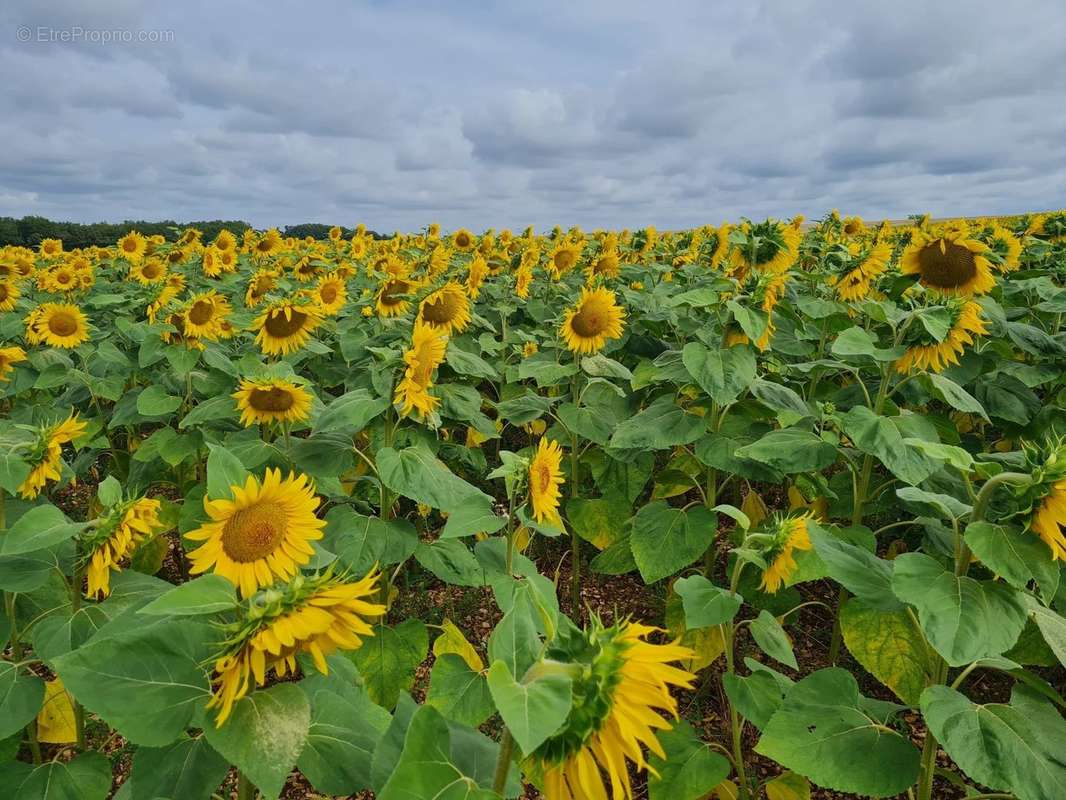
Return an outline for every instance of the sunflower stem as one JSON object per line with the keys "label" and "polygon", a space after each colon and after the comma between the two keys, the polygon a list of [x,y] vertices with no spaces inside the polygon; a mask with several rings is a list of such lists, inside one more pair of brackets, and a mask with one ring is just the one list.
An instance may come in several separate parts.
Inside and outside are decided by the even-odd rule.
{"label": "sunflower stem", "polygon": [[507,777],[510,770],[514,741],[509,729],[505,727],[499,744],[499,751],[493,779],[493,791],[502,796],[505,790]]}
{"label": "sunflower stem", "polygon": [[[572,613],[576,617],[580,614],[581,586],[580,541],[575,527],[571,523],[570,527],[571,547],[571,589]],[[578,448],[578,439],[574,435],[571,439],[571,449],[570,456],[571,466],[570,473],[571,483],[569,497],[571,501],[577,499],[579,470],[580,466]]]}
{"label": "sunflower stem", "polygon": [[[75,547],[75,554],[71,588],[71,604],[72,618],[76,618],[81,605],[82,595],[82,576],[83,564],[81,558],[80,544],[76,540]],[[86,750],[86,742],[84,712],[82,705],[73,696],[71,697],[74,716],[77,748],[82,751]]]}
{"label": "sunflower stem", "polygon": [[[746,772],[743,748],[743,722],[726,690],[723,676],[722,690],[729,706],[730,716],[730,730],[732,746],[732,758],[736,772],[739,791],[739,800],[752,800]],[[722,626],[724,648],[726,657],[726,675],[735,675],[735,653],[734,653],[736,625],[731,621]],[[730,583],[730,591],[736,593],[745,562],[737,557]]]}

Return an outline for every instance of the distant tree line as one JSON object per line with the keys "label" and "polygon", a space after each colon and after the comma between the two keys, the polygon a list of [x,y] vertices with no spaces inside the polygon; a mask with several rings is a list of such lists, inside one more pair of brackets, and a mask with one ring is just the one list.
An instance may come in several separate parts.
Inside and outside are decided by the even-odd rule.
{"label": "distant tree line", "polygon": [[[175,240],[183,230],[190,227],[202,231],[204,241],[210,242],[224,228],[239,236],[252,225],[242,220],[222,220],[179,222],[171,220],[158,221],[130,220],[119,223],[82,223],[55,221],[39,216],[25,216],[21,218],[0,217],[0,246],[16,245],[34,248],[44,239],[52,238],[61,239],[66,249],[113,245],[129,231],[135,230],[147,236],[162,235],[169,241]],[[305,223],[281,228],[282,235],[302,238],[309,235],[318,238],[326,238],[331,226],[317,223]],[[345,237],[353,235],[355,229],[343,228]],[[370,235],[381,238],[371,231]]]}

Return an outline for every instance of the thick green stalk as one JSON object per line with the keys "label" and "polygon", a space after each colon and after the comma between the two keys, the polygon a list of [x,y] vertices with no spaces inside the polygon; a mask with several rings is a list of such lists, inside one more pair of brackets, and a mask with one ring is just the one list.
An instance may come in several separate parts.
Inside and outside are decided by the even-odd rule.
{"label": "thick green stalk", "polygon": [[505,726],[499,746],[499,751],[493,779],[493,791],[502,796],[505,790],[507,777],[509,772],[512,758],[514,740],[509,730]]}
{"label": "thick green stalk", "polygon": [[[743,722],[728,695],[723,681],[722,691],[728,702],[730,714],[730,727],[732,750],[732,757],[736,771],[739,790],[739,800],[752,800],[747,777],[743,748]],[[726,664],[726,675],[735,675],[735,655],[734,650],[736,625],[731,621],[722,626]],[[743,570],[744,562],[737,558],[730,584],[730,591],[735,593]]]}
{"label": "thick green stalk", "polygon": [[[81,559],[81,548],[76,546],[75,551],[74,566],[71,585],[71,604],[72,618],[76,617],[81,606],[82,594],[83,565]],[[75,723],[77,748],[83,752],[86,748],[84,710],[80,702],[71,697]]]}
{"label": "thick green stalk", "polygon": [[[580,539],[575,528],[572,524],[570,528],[571,544],[571,586],[572,614],[578,620],[581,601],[581,575],[580,552]],[[578,495],[579,473],[580,465],[578,447],[578,440],[575,435],[571,440],[570,465],[570,490],[568,494],[571,500],[577,499]]]}

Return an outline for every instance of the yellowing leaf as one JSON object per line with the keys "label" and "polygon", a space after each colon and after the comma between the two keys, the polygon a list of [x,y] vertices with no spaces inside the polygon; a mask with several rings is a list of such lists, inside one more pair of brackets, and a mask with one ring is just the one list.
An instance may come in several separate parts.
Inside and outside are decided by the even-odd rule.
{"label": "yellowing leaf", "polygon": [[684,610],[682,600],[671,587],[666,598],[665,625],[672,636],[679,638],[682,645],[691,648],[696,654],[695,658],[681,663],[684,668],[692,672],[697,672],[715,662],[725,651],[724,637],[721,626],[714,626],[690,630],[686,629]]}
{"label": "yellowing leaf", "polygon": [[869,607],[857,598],[851,598],[840,610],[839,617],[844,643],[858,662],[877,679],[892,690],[903,702],[916,706],[927,681],[927,674],[932,671],[922,633],[906,611],[882,611]]}
{"label": "yellowing leaf", "polygon": [[479,672],[484,669],[483,661],[475,648],[471,645],[457,626],[446,617],[441,624],[442,633],[435,640],[433,646],[434,655],[438,657],[446,653],[451,653],[460,656],[472,670]]}
{"label": "yellowing leaf", "polygon": [[767,800],[810,800],[811,796],[810,784],[806,778],[793,772],[786,772],[766,783],[765,788]]}
{"label": "yellowing leaf", "polygon": [[[741,510],[749,519],[752,527],[757,525],[769,516],[769,510],[765,503],[759,494],[750,490],[745,495],[741,506]],[[790,494],[792,490],[790,487]]]}
{"label": "yellowing leaf", "polygon": [[739,796],[739,790],[735,783],[729,780],[725,780],[714,789],[712,795],[719,800],[736,800]]}
{"label": "yellowing leaf", "polygon": [[43,705],[37,717],[39,741],[47,743],[66,744],[75,742],[77,738],[73,705],[60,679],[58,678],[46,683]]}

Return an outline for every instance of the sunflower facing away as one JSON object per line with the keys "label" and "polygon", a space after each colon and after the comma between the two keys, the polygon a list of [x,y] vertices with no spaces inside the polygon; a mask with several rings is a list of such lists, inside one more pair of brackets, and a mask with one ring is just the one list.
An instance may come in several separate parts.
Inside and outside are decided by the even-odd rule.
{"label": "sunflower facing away", "polygon": [[1022,447],[1032,474],[1032,484],[1027,491],[1031,501],[1027,523],[1028,529],[1039,536],[1049,548],[1053,559],[1066,561],[1066,444],[1054,437],[1051,442],[1039,447],[1023,442]]}
{"label": "sunflower facing away", "polygon": [[234,485],[230,487],[232,499],[204,500],[204,507],[211,521],[185,535],[188,539],[205,543],[188,554],[191,564],[190,573],[197,574],[210,570],[225,577],[238,586],[242,596],[247,597],[278,579],[287,579],[297,574],[301,566],[309,562],[314,552],[310,542],[321,538],[325,522],[315,516],[319,501],[307,476],[290,474],[284,480],[279,469],[266,469],[262,483],[254,476],[248,477],[244,486]]}
{"label": "sunflower facing away", "polygon": [[625,310],[616,304],[615,292],[602,288],[591,290],[583,287],[580,299],[575,306],[567,311],[559,331],[570,351],[581,354],[592,354],[601,350],[609,339],[617,339],[622,335]]}
{"label": "sunflower facing away", "polygon": [[304,346],[323,318],[317,306],[309,304],[298,304],[290,300],[282,300],[271,304],[254,322],[252,328],[257,331],[256,341],[265,355],[283,355],[295,352]]}
{"label": "sunflower facing away", "polygon": [[165,527],[159,519],[160,501],[150,498],[142,498],[119,505],[111,511],[95,531],[88,544],[90,555],[86,573],[87,583],[87,596],[94,598],[104,598],[110,595],[110,576],[112,571],[119,572],[123,561],[132,555],[139,546]]}
{"label": "sunflower facing away", "polygon": [[989,261],[985,255],[988,250],[987,246],[975,239],[969,237],[965,230],[955,229],[936,234],[923,231],[916,232],[902,255],[900,270],[904,275],[917,275],[922,286],[948,294],[967,296],[987,293],[996,285]]}
{"label": "sunflower facing away", "polygon": [[20,346],[10,346],[8,347],[0,347],[0,383],[7,382],[10,374],[14,369],[13,364],[25,361],[27,357],[25,351]]}
{"label": "sunflower facing away", "polygon": [[562,523],[559,515],[560,487],[565,483],[561,469],[562,450],[558,442],[542,438],[534,455],[530,462],[528,475],[530,496],[534,519],[539,522],[547,522],[558,526]]}
{"label": "sunflower facing away", "polygon": [[312,399],[310,394],[305,388],[287,380],[266,378],[264,379],[241,379],[238,391],[231,396],[237,401],[237,406],[241,413],[240,420],[246,427],[262,423],[288,423],[305,421],[309,417]]}
{"label": "sunflower facing away", "polygon": [[526,763],[538,777],[547,800],[605,800],[610,795],[617,799],[634,797],[627,761],[632,761],[638,771],[650,770],[644,750],[666,758],[655,732],[670,730],[673,725],[660,714],[678,717],[678,703],[670,694],[671,687],[691,688],[695,675],[670,663],[693,659],[693,650],[675,643],[658,645],[645,640],[658,629],[628,621],[606,628],[595,618],[587,633],[574,629],[560,635],[548,653],[548,659],[583,667],[572,682],[573,704],[563,728],[529,754]]}
{"label": "sunflower facing away", "polygon": [[401,415],[406,417],[415,411],[422,418],[434,411],[440,403],[440,399],[432,395],[428,391],[432,386],[433,373],[443,361],[447,350],[448,338],[447,334],[426,324],[416,323],[412,333],[411,345],[403,356],[406,367],[404,375],[397,385],[394,399],[394,403],[399,406]]}
{"label": "sunflower facing away", "polygon": [[764,554],[767,566],[763,573],[760,586],[767,593],[776,593],[795,571],[797,566],[794,554],[796,550],[810,550],[812,546],[807,525],[813,513],[808,512],[797,516],[779,517],[775,519],[769,537],[769,544]]}
{"label": "sunflower facing away", "polygon": [[469,300],[461,285],[452,280],[426,297],[420,303],[418,315],[419,321],[439,331],[450,335],[464,330],[471,320]]}
{"label": "sunflower facing away", "polygon": [[59,481],[61,474],[60,470],[63,445],[77,439],[85,432],[86,424],[77,419],[77,415],[73,413],[67,419],[38,429],[36,442],[28,460],[32,465],[28,476],[18,488],[19,495],[25,499],[35,499],[49,481]]}
{"label": "sunflower facing away", "polygon": [[988,330],[981,316],[981,306],[972,300],[946,306],[955,312],[955,319],[943,341],[922,341],[911,344],[903,356],[894,363],[898,373],[904,374],[912,370],[926,370],[934,372],[940,372],[952,365],[959,363],[959,357],[965,350],[965,345],[974,343],[974,337],[987,334]]}
{"label": "sunflower facing away", "polygon": [[87,341],[89,337],[87,319],[83,312],[76,305],[59,303],[46,303],[33,310],[26,320],[26,340],[32,344],[46,344],[53,347],[72,349]]}

